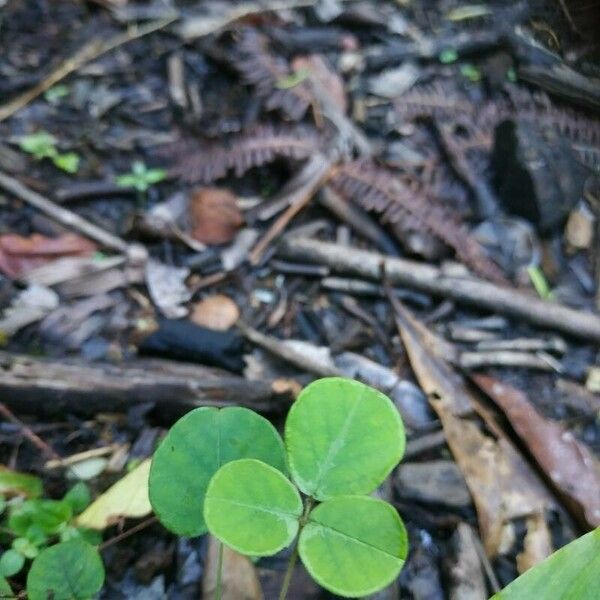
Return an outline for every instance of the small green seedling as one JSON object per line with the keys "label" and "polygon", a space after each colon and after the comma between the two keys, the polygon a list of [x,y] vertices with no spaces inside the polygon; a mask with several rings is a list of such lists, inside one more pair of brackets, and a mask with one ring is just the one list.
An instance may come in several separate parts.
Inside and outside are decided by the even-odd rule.
{"label": "small green seedling", "polygon": [[297,86],[303,82],[310,77],[311,73],[309,69],[305,68],[301,68],[294,71],[290,74],[276,81],[275,88],[282,90],[290,89]]}
{"label": "small green seedling", "polygon": [[536,291],[541,298],[547,300],[551,300],[553,296],[551,289],[545,276],[541,268],[533,265],[526,268],[531,281]]}
{"label": "small green seedling", "polygon": [[[100,538],[98,532],[74,526],[73,521],[75,516],[84,510],[91,500],[87,486],[82,481],[69,490],[62,500],[54,500],[39,498],[42,492],[41,483],[36,477],[5,471],[0,479],[4,480],[6,475],[10,474],[13,480],[21,486],[27,482],[33,497],[27,499],[17,497],[7,500],[0,496],[0,512],[4,513],[1,538],[2,546],[9,546],[0,557],[0,577],[11,577],[19,573],[23,568],[27,560],[35,559],[44,549],[58,542],[80,539],[99,544]],[[29,478],[34,481],[38,481],[39,485],[34,486],[23,478]]]}
{"label": "small green seedling", "polygon": [[[289,412],[285,426],[285,452],[278,434],[265,419],[245,409],[196,409],[175,424],[155,453],[149,479],[150,499],[159,519],[170,529],[180,534],[195,535],[208,531],[227,546],[249,556],[269,556],[294,543],[294,548],[279,598],[285,597],[298,555],[316,581],[331,592],[348,597],[368,595],[386,586],[396,578],[405,561],[408,546],[406,530],[397,512],[390,504],[369,496],[386,478],[402,457],[405,444],[404,428],[397,409],[385,395],[358,382],[340,378],[324,378],[313,383],[303,390]],[[220,598],[220,586],[217,582],[215,597]]]}
{"label": "small green seedling", "polygon": [[134,188],[141,194],[145,193],[153,185],[162,181],[166,178],[167,172],[163,169],[149,169],[142,161],[134,161],[131,171],[116,178],[116,183],[120,186],[128,188]]}
{"label": "small green seedling", "polygon": [[20,140],[20,148],[33,156],[38,160],[47,158],[51,160],[55,166],[69,173],[75,173],[79,170],[80,156],[73,152],[63,153],[59,153],[56,146],[57,142],[56,138],[46,131],[40,131],[34,134],[23,136]]}
{"label": "small green seedling", "polygon": [[59,104],[60,100],[64,98],[69,95],[70,91],[68,86],[63,84],[58,84],[48,89],[44,94],[44,98],[49,104],[54,105]]}

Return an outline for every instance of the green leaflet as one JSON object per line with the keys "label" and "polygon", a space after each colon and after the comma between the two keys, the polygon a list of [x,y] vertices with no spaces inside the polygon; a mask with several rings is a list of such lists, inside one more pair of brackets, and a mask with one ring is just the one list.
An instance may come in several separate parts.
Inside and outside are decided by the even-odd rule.
{"label": "green leaflet", "polygon": [[285,428],[285,441],[292,478],[302,492],[320,500],[342,495],[370,493],[380,485],[398,463],[403,455],[405,444],[405,432],[398,410],[386,396],[373,388],[352,380],[340,378],[326,378],[315,381],[303,390],[289,412]]}
{"label": "green leaflet", "polygon": [[39,477],[10,470],[0,465],[0,494],[13,495],[21,495],[32,498],[38,497],[42,494],[43,488],[42,482]]}
{"label": "green leaflet", "polygon": [[289,545],[297,534],[302,510],[302,502],[296,489],[280,471],[262,462],[251,459],[244,459],[228,463],[222,467],[212,479],[207,489],[204,508],[204,516],[210,532],[221,541],[240,553],[258,556],[271,555]]}
{"label": "green leaflet", "polygon": [[494,595],[491,600],[597,600],[600,596],[600,527],[575,540],[554,553],[542,562],[524,573],[500,592]]}
{"label": "green leaflet", "polygon": [[27,578],[27,591],[29,600],[78,600],[89,600],[101,589],[104,581],[104,568],[99,554],[94,547],[80,540],[74,540],[55,545],[43,550],[33,562]]}
{"label": "green leaflet", "polygon": [[15,597],[9,584],[4,577],[0,577],[0,599],[4,600],[5,599],[13,598]]}
{"label": "green leaflet", "polygon": [[312,577],[323,587],[336,594],[349,597],[368,595],[386,586],[396,578],[406,559],[408,544],[406,530],[396,510],[389,503],[367,496],[343,496],[325,501],[313,510],[306,525],[300,534],[299,545],[300,557]]}
{"label": "green leaflet", "polygon": [[244,458],[255,458],[285,472],[285,458],[283,444],[277,431],[266,419],[245,408],[234,407],[221,409],[203,407],[193,410],[178,421],[170,430],[154,454],[149,479],[149,495],[152,506],[160,521],[170,530],[180,535],[200,535],[206,531],[203,513],[204,496],[210,479],[221,466],[233,460]]}

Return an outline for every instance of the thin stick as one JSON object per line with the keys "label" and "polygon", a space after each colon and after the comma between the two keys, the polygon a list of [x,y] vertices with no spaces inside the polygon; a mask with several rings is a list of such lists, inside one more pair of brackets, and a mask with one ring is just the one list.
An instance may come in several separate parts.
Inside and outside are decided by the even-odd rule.
{"label": "thin stick", "polygon": [[600,318],[597,314],[542,300],[527,292],[508,288],[474,277],[462,277],[450,274],[441,269],[415,261],[393,257],[312,239],[289,238],[284,240],[279,249],[279,255],[287,259],[329,266],[334,272],[380,281],[383,267],[390,285],[404,286],[434,295],[449,298],[461,303],[496,312],[529,322],[543,328],[554,329],[589,341],[600,342]]}
{"label": "thin stick", "polygon": [[216,574],[216,579],[214,597],[215,600],[221,600],[222,590],[222,576],[223,564],[224,546],[222,542],[219,542],[218,554]]}
{"label": "thin stick", "polygon": [[98,551],[101,551],[114,544],[119,542],[144,529],[157,522],[157,518],[154,516],[148,518],[127,530],[111,538],[98,546]]}
{"label": "thin stick", "polygon": [[34,445],[45,454],[51,457],[55,460],[61,460],[61,457],[45,442],[24,423],[14,415],[4,403],[0,402],[0,414],[11,422],[20,427],[22,434]]}
{"label": "thin stick", "polygon": [[331,172],[331,160],[320,154],[316,154],[289,183],[292,190],[289,196],[289,206],[270,227],[262,239],[258,241],[250,253],[249,262],[253,265],[258,264],[269,245],[282,233],[289,223],[311,200],[317,190],[328,177]]}
{"label": "thin stick", "polygon": [[126,253],[130,247],[125,241],[70,211],[62,207],[27,187],[14,178],[0,171],[0,187],[43,212],[50,217],[63,225],[77,230],[86,236],[98,242],[104,247]]}
{"label": "thin stick", "polygon": [[15,98],[0,108],[0,122],[10,117],[64,78],[89,62],[98,58],[104,54],[124,44],[164,28],[178,19],[178,15],[169,18],[158,20],[139,27],[133,28],[129,32],[118,34],[104,43],[101,39],[92,40],[72,56],[62,63],[44,79],[30,89]]}

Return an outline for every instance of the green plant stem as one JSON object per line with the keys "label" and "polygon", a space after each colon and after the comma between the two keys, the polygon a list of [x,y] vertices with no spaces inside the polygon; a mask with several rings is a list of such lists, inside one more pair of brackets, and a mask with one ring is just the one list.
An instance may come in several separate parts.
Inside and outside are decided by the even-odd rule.
{"label": "green plant stem", "polygon": [[295,541],[293,550],[288,563],[281,589],[279,597],[279,600],[286,600],[294,569],[296,563],[299,555],[298,543],[300,534],[307,521],[314,502],[311,497],[307,497],[304,508],[303,514],[301,518],[297,537]]}
{"label": "green plant stem", "polygon": [[221,541],[219,543],[216,574],[215,590],[214,595],[214,600],[221,600],[222,590],[222,571],[223,565],[224,545]]}

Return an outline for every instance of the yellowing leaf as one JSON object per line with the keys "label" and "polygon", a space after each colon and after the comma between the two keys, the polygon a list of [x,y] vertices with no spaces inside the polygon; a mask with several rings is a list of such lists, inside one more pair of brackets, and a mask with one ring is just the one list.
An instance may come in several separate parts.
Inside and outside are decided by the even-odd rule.
{"label": "yellowing leaf", "polygon": [[78,526],[94,529],[104,529],[124,517],[142,517],[148,515],[152,510],[148,497],[148,480],[151,460],[147,459],[132,471],[112,486],[103,494],[96,499],[75,521]]}

